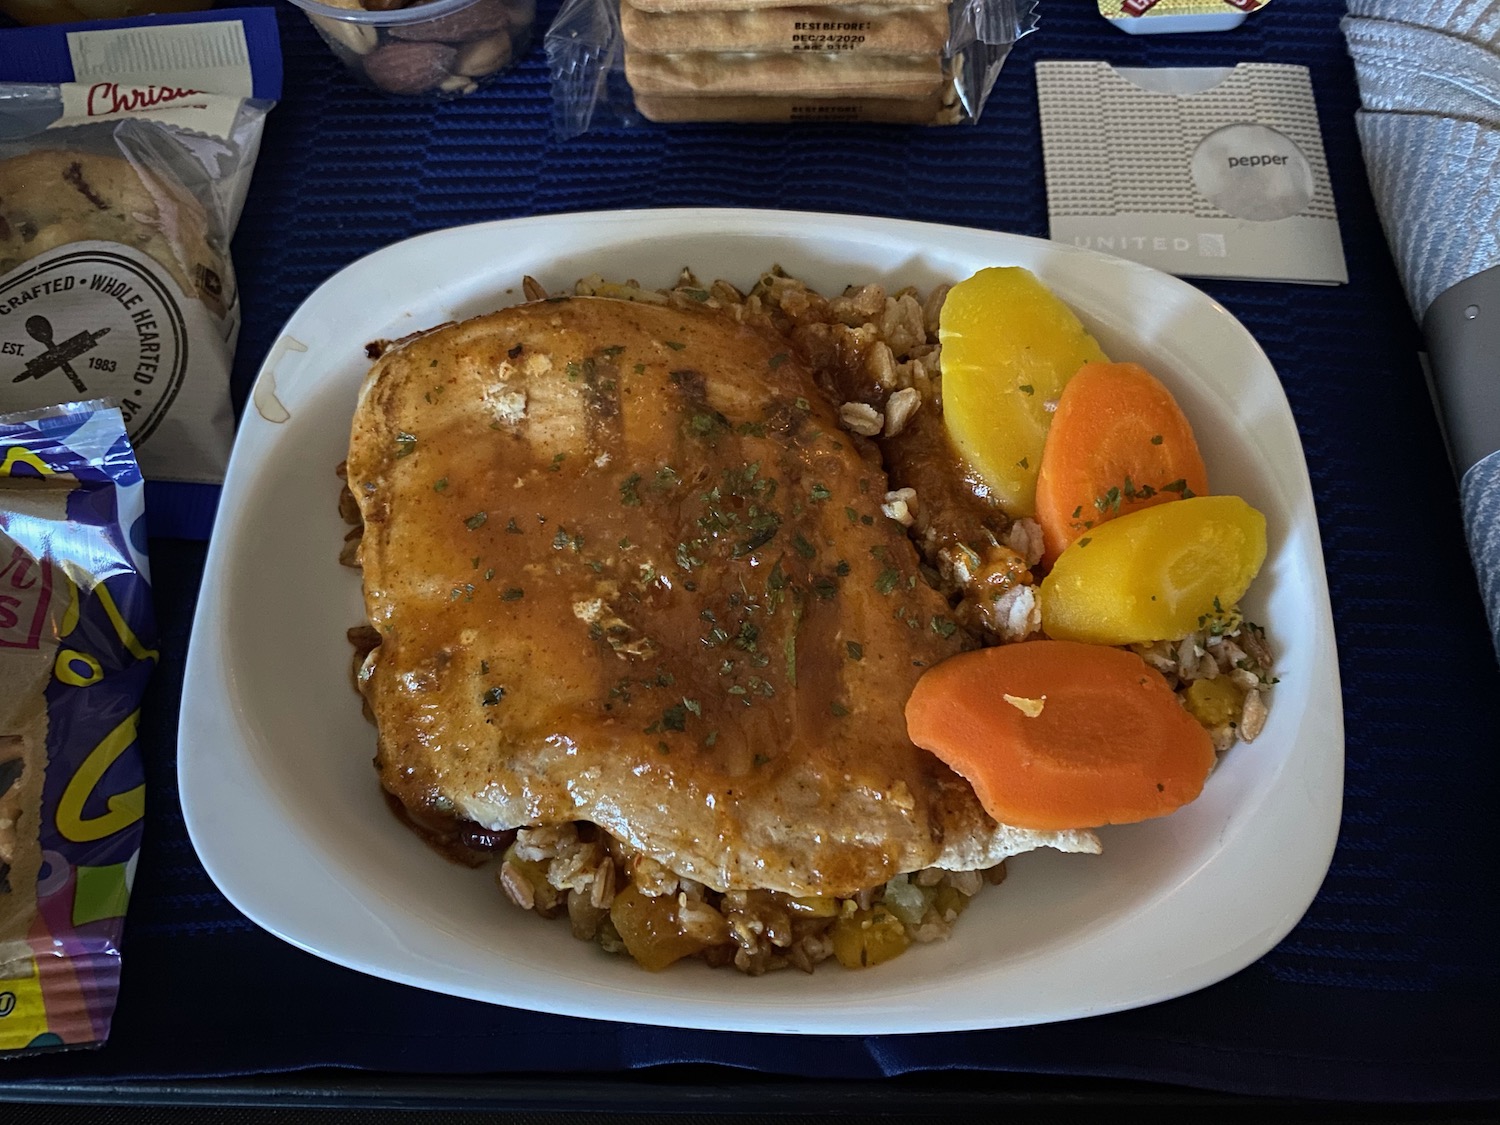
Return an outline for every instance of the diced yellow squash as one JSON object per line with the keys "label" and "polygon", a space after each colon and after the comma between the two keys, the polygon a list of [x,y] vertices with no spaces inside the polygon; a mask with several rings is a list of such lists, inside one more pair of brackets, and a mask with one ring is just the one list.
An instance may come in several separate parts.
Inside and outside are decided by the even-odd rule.
{"label": "diced yellow squash", "polygon": [[881,905],[868,910],[856,910],[840,916],[833,926],[831,932],[834,956],[845,968],[859,968],[873,966],[887,961],[904,952],[911,942],[902,921]]}
{"label": "diced yellow squash", "polygon": [[1243,707],[1243,692],[1228,678],[1222,676],[1211,680],[1207,679],[1194,680],[1185,690],[1183,694],[1185,707],[1205,728],[1212,729],[1238,719]]}
{"label": "diced yellow squash", "polygon": [[655,897],[644,894],[632,883],[616,894],[610,908],[610,918],[631,956],[645,968],[652,971],[660,971],[680,959],[700,951],[705,947],[703,943],[683,933],[678,922],[678,904],[676,896],[670,895]]}

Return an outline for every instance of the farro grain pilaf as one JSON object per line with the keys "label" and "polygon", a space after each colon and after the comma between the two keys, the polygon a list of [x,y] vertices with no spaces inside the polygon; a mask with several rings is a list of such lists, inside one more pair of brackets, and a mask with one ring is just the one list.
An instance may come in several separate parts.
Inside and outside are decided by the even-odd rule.
{"label": "farro grain pilaf", "polygon": [[[722,279],[706,286],[685,269],[671,289],[656,290],[589,277],[576,282],[571,294],[720,309],[736,321],[772,329],[806,357],[846,430],[868,440],[891,480],[880,510],[906,528],[924,561],[923,574],[948,597],[957,624],[983,645],[1013,643],[1045,632],[1033,573],[1043,554],[1042,530],[1033,519],[1013,520],[971,485],[943,436],[938,317],[949,286],[939,286],[925,296],[910,286],[890,294],[880,285],[853,286],[829,299],[773,267],[745,293]],[[914,944],[943,940],[980,886],[1004,879],[1004,864],[984,871],[920,870],[847,898],[799,897],[763,890],[721,892],[679,875],[591,824],[580,822],[493,835],[423,824],[427,836],[453,856],[474,863],[504,850],[495,878],[502,893],[515,905],[550,918],[566,914],[573,935],[612,953],[627,952],[620,925],[632,927],[639,961],[660,968],[684,954],[754,975],[791,966],[808,972],[831,956],[850,967],[880,963]],[[1200,629],[1179,641],[1129,646],[1160,672],[1209,732],[1217,752],[1256,737],[1264,725],[1273,670],[1266,634],[1231,607],[1200,621]],[[353,525],[340,560],[355,566],[360,533],[357,510],[345,487],[339,511]],[[379,636],[367,626],[350,631],[357,675]],[[522,291],[531,302],[549,296],[539,283],[527,276]]]}

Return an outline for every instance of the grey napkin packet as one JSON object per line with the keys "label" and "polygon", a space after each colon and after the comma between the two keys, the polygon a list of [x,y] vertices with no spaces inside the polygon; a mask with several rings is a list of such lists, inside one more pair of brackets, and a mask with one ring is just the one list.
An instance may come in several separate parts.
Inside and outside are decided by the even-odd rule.
{"label": "grey napkin packet", "polygon": [[1231,68],[1118,69],[1103,61],[1039,62],[1036,66],[1052,239],[1126,257],[1178,275],[1338,284],[1349,280],[1308,70],[1300,66],[1244,63]]}

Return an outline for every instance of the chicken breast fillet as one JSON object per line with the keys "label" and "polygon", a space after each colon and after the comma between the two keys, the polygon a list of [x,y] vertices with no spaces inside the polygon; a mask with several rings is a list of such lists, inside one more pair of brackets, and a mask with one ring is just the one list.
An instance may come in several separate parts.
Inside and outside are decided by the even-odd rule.
{"label": "chicken breast fillet", "polygon": [[362,685],[377,724],[380,781],[421,822],[450,816],[494,830],[588,820],[674,870],[719,890],[757,888],[842,897],[924,866],[976,869],[1037,846],[1097,852],[1091,832],[1038,833],[994,824],[964,781],[906,738],[903,706],[921,670],[971,644],[919,572],[919,558],[902,528],[879,510],[887,483],[871,446],[839,429],[835,413],[788,344],[716,312],[601,298],[541,300],[427,333],[388,351],[367,376],[353,425],[347,478],[366,525],[361,550],[367,616],[382,638],[366,665]]}

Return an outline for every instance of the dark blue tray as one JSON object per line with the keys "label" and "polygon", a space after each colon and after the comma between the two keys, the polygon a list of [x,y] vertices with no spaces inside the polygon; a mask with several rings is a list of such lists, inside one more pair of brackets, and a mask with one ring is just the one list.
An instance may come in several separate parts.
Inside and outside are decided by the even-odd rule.
{"label": "dark blue tray", "polygon": [[1347,729],[1347,784],[1341,840],[1320,895],[1294,932],[1255,965],[1204,992],[1132,1012],[1037,1028],[925,1036],[808,1039],[621,1026],[493,1008],[388,984],[321,962],[257,930],[220,897],[193,855],[175,798],[175,725],[188,629],[203,562],[202,545],[160,539],[152,543],[164,650],[142,733],[152,764],[147,833],[126,934],[124,984],[111,1043],[100,1051],[0,1063],[0,1097],[131,1079],[249,1075],[329,1066],[429,1075],[613,1074],[670,1063],[715,1063],[781,1076],[828,1080],[947,1070],[1136,1080],[1266,1096],[1438,1102],[1500,1097],[1500,981],[1496,971],[1497,869],[1491,837],[1500,782],[1500,679],[1464,546],[1456,493],[1418,362],[1419,338],[1393,272],[1366,184],[1353,123],[1358,94],[1337,26],[1341,0],[1279,0],[1235,32],[1214,36],[1127,38],[1099,19],[1085,0],[1044,0],[1043,27],[1013,53],[979,126],[938,130],[870,126],[618,127],[562,143],[551,135],[545,69],[539,46],[492,90],[446,106],[387,99],[357,87],[293,8],[281,8],[287,91],[272,117],[235,252],[245,307],[235,387],[242,396],[281,323],[320,282],[357,257],[418,232],[483,219],[604,208],[683,205],[761,206],[921,219],[1044,236],[1047,226],[1033,67],[1038,58],[1100,58],[1127,65],[1218,65],[1258,60],[1306,65],[1312,71],[1352,281],[1338,288],[1223,282],[1201,286],[1249,326],[1281,374],[1305,447],[1319,511],[1336,625]]}

